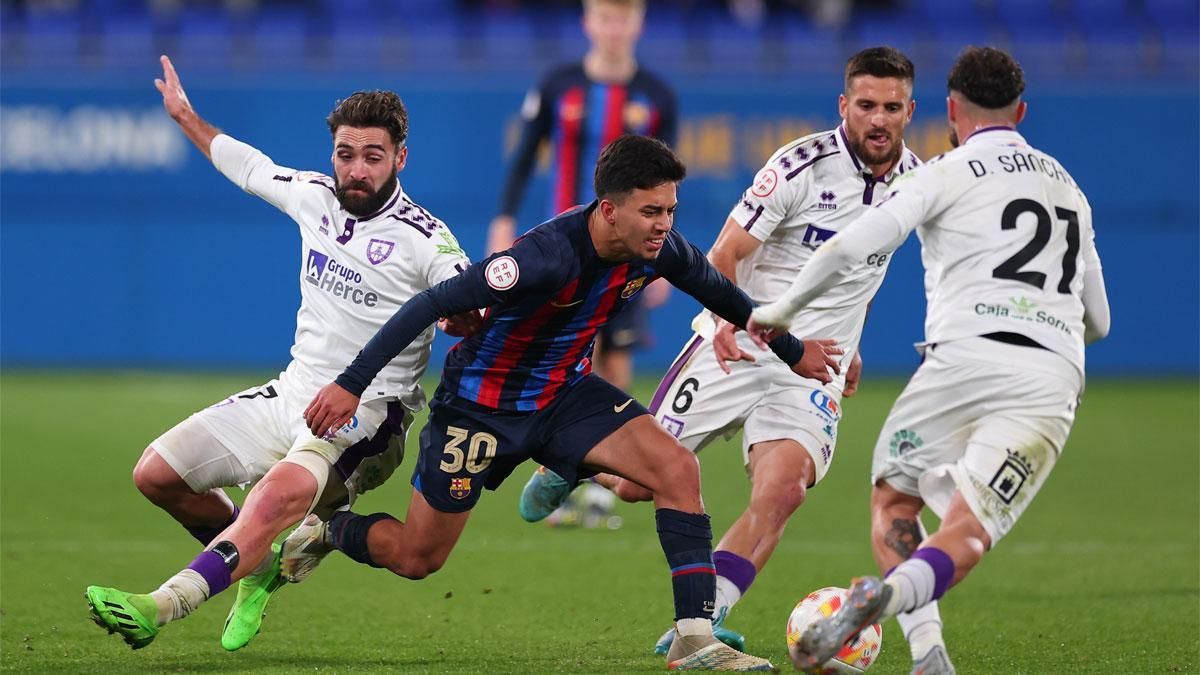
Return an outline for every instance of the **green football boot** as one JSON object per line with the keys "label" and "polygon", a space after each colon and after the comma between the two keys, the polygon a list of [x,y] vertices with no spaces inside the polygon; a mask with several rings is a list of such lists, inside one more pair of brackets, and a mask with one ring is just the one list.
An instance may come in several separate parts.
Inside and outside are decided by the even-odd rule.
{"label": "green football boot", "polygon": [[221,638],[221,646],[228,651],[235,651],[247,645],[260,630],[266,606],[272,594],[287,583],[281,573],[281,544],[273,544],[271,548],[271,565],[264,573],[245,577],[239,581],[236,598],[226,620]]}
{"label": "green football boot", "polygon": [[85,595],[89,603],[92,621],[110,633],[119,633],[126,643],[136,650],[145,647],[153,641],[159,632],[156,622],[157,608],[153,599],[148,595],[133,594],[107,587],[88,586]]}

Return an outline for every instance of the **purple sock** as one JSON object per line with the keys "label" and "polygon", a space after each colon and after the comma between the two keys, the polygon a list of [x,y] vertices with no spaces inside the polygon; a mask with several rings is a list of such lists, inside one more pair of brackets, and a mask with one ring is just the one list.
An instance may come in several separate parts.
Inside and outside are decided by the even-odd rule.
{"label": "purple sock", "polygon": [[240,512],[240,508],[235,505],[232,516],[223,524],[219,526],[211,528],[203,526],[185,526],[185,529],[204,546],[208,546],[219,534],[233,524]]}
{"label": "purple sock", "polygon": [[186,568],[197,572],[204,578],[208,585],[210,598],[224,590],[231,584],[231,573],[223,556],[215,551],[208,550],[199,554]]}
{"label": "purple sock", "polygon": [[736,586],[744,595],[755,579],[757,570],[752,562],[731,552],[718,550],[713,553],[713,560],[717,575],[726,578]]}
{"label": "purple sock", "polygon": [[925,562],[932,568],[935,578],[932,600],[937,600],[945,593],[954,577],[955,571],[955,566],[949,555],[941,549],[934,547],[923,547],[914,552],[910,559],[919,559]]}

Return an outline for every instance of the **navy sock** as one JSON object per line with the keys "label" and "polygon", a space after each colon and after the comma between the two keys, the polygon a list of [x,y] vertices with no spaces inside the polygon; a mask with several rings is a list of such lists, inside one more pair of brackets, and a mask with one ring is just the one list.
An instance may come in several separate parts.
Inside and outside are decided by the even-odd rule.
{"label": "navy sock", "polygon": [[185,529],[204,546],[207,547],[217,536],[234,523],[240,513],[240,508],[235,505],[232,516],[223,524],[217,527],[197,526],[185,526]]}
{"label": "navy sock", "polygon": [[716,585],[715,569],[712,557],[712,533],[709,516],[705,514],[691,514],[671,509],[657,509],[655,514],[658,534],[671,571],[676,620],[694,618],[711,619],[715,601]]}
{"label": "navy sock", "polygon": [[382,567],[373,561],[368,550],[367,537],[370,527],[378,521],[387,519],[396,520],[387,513],[376,513],[366,516],[362,516],[346,511],[336,513],[329,522],[330,534],[334,547],[355,561],[375,567]]}

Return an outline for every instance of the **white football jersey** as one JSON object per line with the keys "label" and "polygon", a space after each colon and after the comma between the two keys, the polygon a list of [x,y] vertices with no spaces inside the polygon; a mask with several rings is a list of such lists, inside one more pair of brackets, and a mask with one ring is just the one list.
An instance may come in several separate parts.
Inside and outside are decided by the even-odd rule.
{"label": "white football jersey", "polygon": [[[361,219],[344,210],[335,195],[334,179],[321,173],[300,171],[278,166],[257,149],[223,134],[215,137],[210,150],[215,167],[243,190],[261,197],[289,215],[298,223],[301,235],[300,298],[294,346],[284,376],[316,391],[339,375],[368,341],[401,306],[418,293],[462,271],[471,263],[446,225],[411,200],[399,186],[380,211]],[[363,401],[394,396],[415,412],[424,406],[424,395],[419,385],[429,359],[434,330],[431,326],[384,368],[362,395]]]}
{"label": "white football jersey", "polygon": [[965,143],[898,181],[877,211],[898,221],[902,237],[915,228],[922,245],[927,303],[926,342],[933,343],[999,332],[1020,334],[1067,358],[1082,374],[1084,363],[1084,306],[1082,300],[1084,271],[1101,269],[1095,244],[1090,204],[1072,178],[1054,158],[1030,146],[1019,133],[1004,126],[977,131]]}
{"label": "white football jersey", "polygon": [[[759,304],[771,302],[781,297],[818,247],[863,214],[872,204],[881,200],[894,179],[920,164],[920,160],[904,146],[899,162],[887,175],[875,178],[850,148],[843,125],[835,129],[806,136],[780,148],[757,174],[753,184],[745,191],[729,216],[763,244],[737,264],[737,285]],[[789,329],[797,338],[832,338],[845,350],[847,362],[857,348],[869,303],[884,278],[891,254],[881,254],[863,261],[839,285],[796,314]]]}

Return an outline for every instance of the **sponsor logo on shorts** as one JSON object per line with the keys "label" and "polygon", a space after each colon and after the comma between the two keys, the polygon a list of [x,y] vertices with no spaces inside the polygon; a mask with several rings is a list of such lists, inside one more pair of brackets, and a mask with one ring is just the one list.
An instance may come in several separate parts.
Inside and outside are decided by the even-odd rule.
{"label": "sponsor logo on shorts", "polygon": [[362,285],[363,279],[361,273],[339,262],[334,258],[311,248],[306,259],[304,281],[319,289],[353,304],[373,307],[378,304],[379,296],[373,291],[365,290]]}
{"label": "sponsor logo on shorts", "polygon": [[890,455],[893,457],[898,457],[923,446],[924,442],[914,431],[903,429],[896,432],[892,437],[890,441]]}
{"label": "sponsor logo on shorts", "polygon": [[646,276],[641,276],[627,283],[621,292],[620,297],[623,299],[628,299],[639,291],[643,286],[646,280]]}
{"label": "sponsor logo on shorts", "polygon": [[828,436],[833,440],[836,440],[836,428],[831,422],[830,424],[826,424],[823,428],[824,433]]}
{"label": "sponsor logo on shorts", "polygon": [[988,485],[1005,504],[1011,504],[1028,478],[1033,472],[1034,468],[1031,462],[1021,454],[1007,449],[1008,456]]}
{"label": "sponsor logo on shorts", "polygon": [[620,413],[624,411],[635,399],[631,398],[618,405],[614,404],[613,409],[614,413]]}
{"label": "sponsor logo on shorts", "polygon": [[822,390],[814,390],[810,396],[810,400],[821,414],[829,420],[835,422],[840,418],[840,408],[837,402]]}
{"label": "sponsor logo on shorts", "polygon": [[467,498],[470,494],[472,490],[470,477],[457,477],[450,480],[449,495],[456,500],[461,500]]}
{"label": "sponsor logo on shorts", "polygon": [[510,256],[502,256],[491,260],[485,269],[485,277],[489,286],[498,291],[508,290],[515,286],[519,278],[519,267],[515,259]]}
{"label": "sponsor logo on shorts", "polygon": [[830,462],[832,454],[832,448],[830,444],[823,444],[820,449],[820,453],[823,460],[827,465]]}
{"label": "sponsor logo on shorts", "polygon": [[676,438],[680,438],[686,422],[679,419],[664,415],[660,421],[661,425]]}
{"label": "sponsor logo on shorts", "polygon": [[391,254],[396,246],[394,242],[372,238],[369,242],[367,248],[367,253],[368,261],[373,265],[378,265],[385,261]]}

